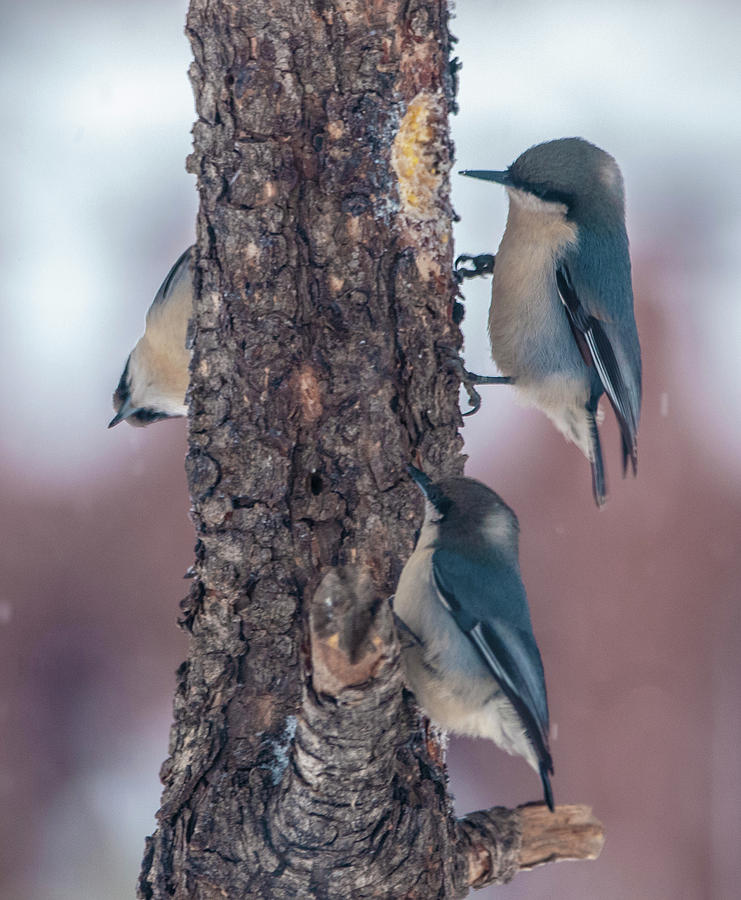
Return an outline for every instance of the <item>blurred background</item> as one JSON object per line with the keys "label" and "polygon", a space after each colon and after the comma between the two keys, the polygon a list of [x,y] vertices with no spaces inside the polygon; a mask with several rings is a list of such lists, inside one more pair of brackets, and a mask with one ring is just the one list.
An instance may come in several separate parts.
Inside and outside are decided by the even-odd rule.
{"label": "blurred background", "polygon": [[[516,509],[522,526],[522,567],[548,679],[558,802],[589,802],[606,827],[607,842],[599,862],[544,867],[478,897],[673,900],[722,900],[739,896],[741,819],[741,607],[740,602],[741,471],[739,246],[741,242],[741,67],[737,50],[741,5],[727,1],[597,4],[465,0],[452,24],[462,62],[459,114],[452,122],[459,168],[504,168],[527,146],[549,138],[580,134],[613,153],[625,174],[639,328],[645,357],[639,480],[621,481],[617,430],[609,412],[603,430],[612,498],[602,513],[592,505],[588,464],[537,411],[519,407],[507,388],[485,388],[483,410],[464,425],[469,473],[490,483]],[[109,431],[110,397],[155,291],[177,254],[194,239],[195,180],[184,172],[193,114],[184,0],[3,3],[0,65],[4,137],[0,150],[4,214],[0,220],[4,326],[0,332],[2,514],[0,620],[0,897],[16,900],[115,900],[133,897],[145,835],[152,832],[160,791],[157,772],[166,754],[175,669],[186,653],[186,640],[175,624],[194,543],[184,471],[185,422]],[[449,760],[457,811],[539,799],[539,781],[527,766],[483,741],[450,740]],[[506,198],[500,187],[453,176],[457,252],[495,251],[506,219]],[[466,360],[473,371],[492,372],[485,332],[489,282],[466,284]]]}

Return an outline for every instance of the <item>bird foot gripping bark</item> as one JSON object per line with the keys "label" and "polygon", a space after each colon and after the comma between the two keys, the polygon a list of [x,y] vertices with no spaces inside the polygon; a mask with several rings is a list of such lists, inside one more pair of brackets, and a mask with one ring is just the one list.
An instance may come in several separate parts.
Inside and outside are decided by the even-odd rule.
{"label": "bird foot gripping bark", "polygon": [[[459,284],[464,280],[493,273],[495,262],[495,254],[481,254],[474,256],[463,254],[457,257],[454,264],[454,275],[455,279]],[[473,263],[473,268],[466,268],[461,264],[468,262]]]}
{"label": "bird foot gripping bark", "polygon": [[450,350],[447,362],[449,367],[458,377],[468,395],[469,404],[472,408],[463,414],[464,417],[473,415],[481,408],[481,397],[475,386],[479,385],[500,384],[513,384],[516,380],[510,376],[483,376],[472,373],[467,370],[461,358],[454,352]]}

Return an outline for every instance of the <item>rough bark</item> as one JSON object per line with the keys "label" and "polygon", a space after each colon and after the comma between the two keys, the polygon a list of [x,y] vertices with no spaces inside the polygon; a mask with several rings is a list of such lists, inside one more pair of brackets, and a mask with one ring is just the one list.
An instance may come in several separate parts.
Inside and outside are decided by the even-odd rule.
{"label": "rough bark", "polygon": [[198,114],[189,169],[198,175],[197,305],[194,319],[187,468],[198,540],[192,588],[181,619],[191,636],[188,660],[181,666],[157,832],[148,840],[139,886],[140,897],[217,898],[462,897],[470,886],[509,879],[520,864],[525,821],[519,811],[493,810],[459,823],[453,818],[439,746],[424,728],[401,682],[398,645],[388,604],[420,518],[420,500],[404,471],[413,459],[434,476],[462,472],[458,382],[445,361],[462,341],[451,314],[454,299],[447,117],[454,103],[446,3],[408,0],[192,0],[187,27],[195,58],[191,71]]}

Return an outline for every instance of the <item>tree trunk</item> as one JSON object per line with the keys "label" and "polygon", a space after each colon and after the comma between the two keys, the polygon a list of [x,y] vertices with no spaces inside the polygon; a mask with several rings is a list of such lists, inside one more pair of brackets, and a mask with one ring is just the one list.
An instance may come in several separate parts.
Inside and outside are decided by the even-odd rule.
{"label": "tree trunk", "polygon": [[401,682],[398,644],[388,604],[421,517],[421,501],[404,468],[414,460],[433,476],[462,473],[458,379],[447,364],[462,342],[453,318],[452,237],[448,180],[452,150],[446,121],[454,103],[445,0],[191,0],[187,27],[195,58],[191,71],[198,113],[189,167],[198,177],[197,306],[194,319],[187,468],[198,540],[194,578],[182,621],[191,634],[189,658],[180,668],[158,831],[148,840],[139,887],[141,898],[462,897],[470,886],[509,879],[522,864],[523,826],[530,812],[494,810],[457,822],[453,817],[439,744],[426,730]]}

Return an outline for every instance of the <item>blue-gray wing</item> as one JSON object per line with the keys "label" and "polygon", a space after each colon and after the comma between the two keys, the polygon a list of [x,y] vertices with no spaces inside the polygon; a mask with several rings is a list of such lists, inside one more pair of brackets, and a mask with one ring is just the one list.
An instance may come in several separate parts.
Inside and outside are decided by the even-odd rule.
{"label": "blue-gray wing", "polygon": [[603,233],[581,232],[578,248],[568,250],[557,269],[556,277],[559,293],[568,315],[575,338],[587,363],[592,363],[615,412],[621,433],[624,472],[629,458],[635,475],[637,467],[637,438],[641,401],[641,355],[634,315],[628,243],[624,228]]}
{"label": "blue-gray wing", "polygon": [[155,307],[167,300],[171,295],[173,291],[184,278],[192,279],[192,273],[191,269],[193,246],[192,244],[181,255],[174,264],[158,290],[152,303],[151,308]]}
{"label": "blue-gray wing", "polygon": [[548,741],[549,722],[545,681],[541,657],[532,630],[525,591],[518,570],[505,562],[439,548],[433,553],[433,572],[440,596],[459,627],[468,637],[518,713],[541,764],[541,773],[553,770]]}

